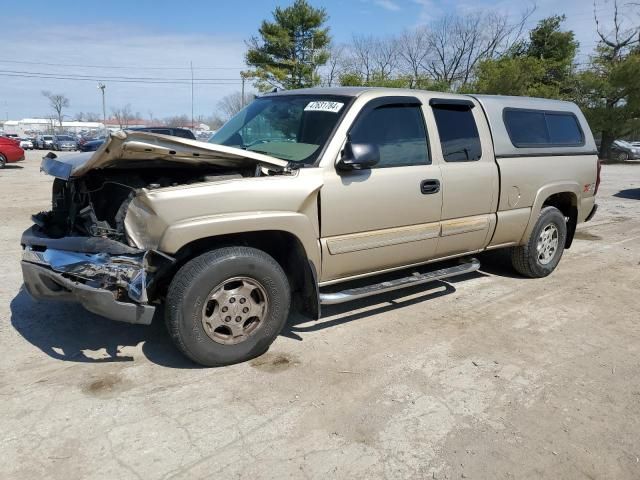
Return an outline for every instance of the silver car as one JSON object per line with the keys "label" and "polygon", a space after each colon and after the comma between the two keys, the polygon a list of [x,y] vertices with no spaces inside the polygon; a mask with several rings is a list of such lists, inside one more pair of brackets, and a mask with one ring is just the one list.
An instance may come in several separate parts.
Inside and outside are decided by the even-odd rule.
{"label": "silver car", "polygon": [[68,151],[75,151],[78,147],[77,142],[72,136],[66,135],[53,135],[53,149],[59,151],[67,150]]}

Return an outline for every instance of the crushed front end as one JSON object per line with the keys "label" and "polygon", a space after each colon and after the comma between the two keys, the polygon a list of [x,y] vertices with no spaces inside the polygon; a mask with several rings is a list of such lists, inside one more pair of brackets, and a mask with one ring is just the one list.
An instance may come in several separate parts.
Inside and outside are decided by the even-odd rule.
{"label": "crushed front end", "polygon": [[118,132],[108,138],[98,151],[71,155],[59,158],[51,152],[43,158],[41,170],[54,177],[51,210],[33,215],[33,226],[24,232],[21,241],[23,248],[22,270],[26,289],[35,299],[75,301],[90,311],[115,320],[140,324],[150,324],[155,308],[162,302],[171,270],[175,265],[175,259],[157,250],[158,241],[166,225],[141,200],[158,189],[184,187],[203,183],[207,184],[269,174],[275,169],[281,173],[286,163],[263,155],[227,147],[160,135],[137,132]]}

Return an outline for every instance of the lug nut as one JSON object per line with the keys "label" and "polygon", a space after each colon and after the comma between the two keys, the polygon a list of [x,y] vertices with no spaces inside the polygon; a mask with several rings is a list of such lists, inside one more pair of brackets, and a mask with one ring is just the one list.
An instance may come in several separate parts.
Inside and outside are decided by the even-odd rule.
{"label": "lug nut", "polygon": [[230,318],[232,317],[228,316],[226,318],[225,316],[225,321],[228,322],[232,319]]}
{"label": "lug nut", "polygon": [[225,306],[221,308],[222,312],[226,312],[228,311],[228,307]]}
{"label": "lug nut", "polygon": [[242,298],[239,300],[241,304],[244,304],[246,301],[246,299],[244,298]]}
{"label": "lug nut", "polygon": [[235,318],[236,322],[240,322],[241,321],[241,317],[239,316],[238,316]]}
{"label": "lug nut", "polygon": [[249,312],[249,308],[248,307],[244,307],[243,309],[243,313],[247,313]]}
{"label": "lug nut", "polygon": [[229,303],[235,303],[236,300],[235,297],[231,297],[229,301],[231,302]]}

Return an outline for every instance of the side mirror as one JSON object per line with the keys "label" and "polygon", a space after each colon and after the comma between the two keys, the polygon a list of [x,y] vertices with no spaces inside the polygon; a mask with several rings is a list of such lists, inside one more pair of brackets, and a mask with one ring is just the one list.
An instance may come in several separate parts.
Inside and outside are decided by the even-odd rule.
{"label": "side mirror", "polygon": [[342,157],[337,163],[336,168],[341,171],[362,170],[368,169],[376,165],[380,160],[380,154],[378,146],[374,144],[354,143],[347,141],[343,153]]}

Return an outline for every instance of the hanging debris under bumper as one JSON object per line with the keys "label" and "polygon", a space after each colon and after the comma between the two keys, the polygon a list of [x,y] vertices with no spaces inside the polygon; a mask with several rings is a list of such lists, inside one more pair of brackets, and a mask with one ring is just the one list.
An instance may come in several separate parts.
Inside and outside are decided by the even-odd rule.
{"label": "hanging debris under bumper", "polygon": [[58,273],[41,266],[23,261],[22,268],[25,287],[31,296],[38,300],[47,300],[70,301],[79,303],[88,310],[96,314],[118,321],[130,323],[147,325],[151,323],[156,307],[151,305],[143,305],[134,303],[117,301],[112,291],[91,287],[69,279]]}
{"label": "hanging debris under bumper", "polygon": [[148,291],[152,288],[155,274],[161,269],[172,264],[173,259],[157,252],[151,251],[129,255],[110,255],[106,253],[87,253],[53,249],[36,250],[25,244],[22,262],[23,277],[25,286],[30,295],[39,300],[48,300],[71,301],[79,303],[92,312],[114,320],[137,324],[150,324],[155,311],[155,306],[149,304]]}

